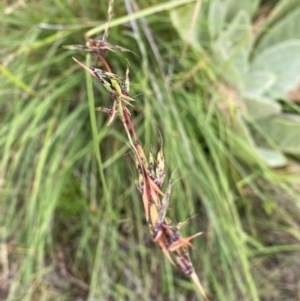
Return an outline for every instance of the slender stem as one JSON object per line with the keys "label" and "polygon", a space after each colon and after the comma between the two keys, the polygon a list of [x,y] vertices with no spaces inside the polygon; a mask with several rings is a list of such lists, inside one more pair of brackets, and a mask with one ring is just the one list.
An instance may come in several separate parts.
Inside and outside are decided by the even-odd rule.
{"label": "slender stem", "polygon": [[134,141],[137,142],[138,142],[138,138],[135,130],[131,119],[129,114],[128,111],[127,111],[123,101],[121,101],[122,107],[126,120],[127,121],[134,138]]}
{"label": "slender stem", "polygon": [[108,64],[104,57],[99,53],[96,53],[98,57],[99,57],[103,64],[105,68],[108,72],[111,72],[111,69]]}

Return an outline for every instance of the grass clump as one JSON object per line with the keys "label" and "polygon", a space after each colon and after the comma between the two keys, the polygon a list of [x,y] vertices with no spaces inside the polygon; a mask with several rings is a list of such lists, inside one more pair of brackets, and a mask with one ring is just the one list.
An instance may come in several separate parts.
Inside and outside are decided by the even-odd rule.
{"label": "grass clump", "polygon": [[[1,162],[1,279],[0,283],[1,299],[10,300],[75,300],[81,297],[88,300],[191,300],[200,299],[189,279],[172,268],[153,243],[145,222],[142,203],[134,182],[136,172],[122,123],[115,122],[108,128],[106,115],[95,112],[94,108],[110,102],[100,84],[92,86],[91,77],[87,77],[72,61],[73,51],[67,51],[61,46],[81,44],[88,27],[88,35],[99,33],[105,29],[105,22],[98,27],[97,20],[105,20],[108,2],[99,3],[74,1],[67,3],[45,1],[29,4],[2,5],[1,32],[1,125],[0,134]],[[190,216],[191,220],[182,230],[184,237],[203,230],[204,235],[193,242],[195,248],[191,253],[191,259],[211,300],[296,300],[297,259],[299,252],[299,214],[296,164],[286,169],[272,170],[253,154],[247,143],[232,128],[236,108],[230,101],[230,92],[219,81],[220,70],[205,52],[196,52],[188,48],[184,60],[180,61],[180,55],[184,45],[169,21],[167,9],[172,10],[180,1],[140,3],[140,11],[133,5],[133,14],[126,14],[126,3],[116,1],[108,41],[138,53],[140,58],[126,51],[125,57],[130,61],[131,93],[136,100],[131,118],[144,149],[157,154],[161,141],[158,130],[162,133],[168,172],[176,170],[172,178],[181,177],[172,187],[169,213],[174,221],[183,221]],[[115,74],[123,74],[127,63],[123,55],[108,53],[106,58]],[[253,157],[252,164],[235,156],[234,148],[240,148],[246,156]],[[82,61],[84,57],[77,53],[76,58]],[[59,30],[51,25],[60,25]]]}

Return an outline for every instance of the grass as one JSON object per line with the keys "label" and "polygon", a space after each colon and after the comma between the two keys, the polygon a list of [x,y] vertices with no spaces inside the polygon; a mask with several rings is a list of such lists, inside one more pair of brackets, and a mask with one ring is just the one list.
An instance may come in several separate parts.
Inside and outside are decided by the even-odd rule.
{"label": "grass", "polygon": [[[37,1],[26,4],[17,3],[13,5],[2,3],[1,32],[0,146],[1,152],[0,174],[1,212],[0,223],[1,251],[0,297],[4,300],[77,300],[81,297],[90,300],[202,300],[191,281],[170,265],[152,241],[144,219],[142,202],[133,180],[137,177],[122,124],[117,120],[108,128],[106,115],[94,111],[95,106],[110,104],[110,100],[104,90],[72,62],[72,55],[84,62],[84,54],[65,50],[62,45],[83,44],[84,33],[88,30],[102,31],[97,20],[106,20],[107,1],[96,2],[75,0],[70,2]],[[271,170],[256,158],[248,144],[232,132],[229,117],[219,111],[220,97],[226,105],[226,95],[221,95],[215,87],[221,84],[218,79],[222,71],[203,53],[196,53],[189,49],[183,62],[179,60],[184,46],[170,22],[167,9],[174,9],[175,2],[139,1],[141,12],[127,17],[124,1],[116,1],[109,41],[136,52],[139,56],[109,53],[107,57],[115,73],[124,74],[128,58],[130,65],[131,89],[136,101],[132,117],[145,150],[157,150],[160,144],[159,130],[163,137],[168,177],[175,170],[169,215],[178,222],[191,218],[182,231],[185,237],[202,230],[204,235],[194,241],[195,248],[190,253],[196,270],[211,300],[296,300],[299,292],[299,196],[295,184],[299,183],[299,174],[293,170]],[[152,32],[160,56],[155,56],[147,41],[145,29],[137,22],[137,28],[131,27],[135,19],[145,17]],[[38,23],[69,25],[67,29],[57,31],[39,28]],[[251,164],[234,156],[231,150],[238,146],[246,156],[253,159]],[[167,70],[173,70],[171,79]]]}

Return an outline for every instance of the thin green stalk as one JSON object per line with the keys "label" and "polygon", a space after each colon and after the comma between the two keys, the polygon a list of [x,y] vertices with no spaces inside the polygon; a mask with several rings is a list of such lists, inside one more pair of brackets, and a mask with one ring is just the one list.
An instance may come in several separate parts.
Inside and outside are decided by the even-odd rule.
{"label": "thin green stalk", "polygon": [[[115,213],[112,205],[112,201],[104,172],[103,164],[101,154],[99,148],[99,139],[98,128],[96,120],[95,105],[93,87],[93,81],[92,77],[88,74],[86,74],[87,93],[89,108],[90,116],[90,120],[93,138],[94,144],[94,150],[97,161],[100,177],[101,182],[103,189],[104,194],[104,198],[107,204],[109,214],[113,219],[117,220],[117,216]],[[91,57],[88,53],[86,60],[86,63],[89,67],[91,63]]]}

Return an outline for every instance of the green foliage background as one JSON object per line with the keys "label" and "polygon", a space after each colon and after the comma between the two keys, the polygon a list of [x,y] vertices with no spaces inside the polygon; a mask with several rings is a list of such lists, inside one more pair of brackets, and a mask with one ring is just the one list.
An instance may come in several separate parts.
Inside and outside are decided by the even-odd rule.
{"label": "green foliage background", "polygon": [[[146,151],[158,151],[162,134],[168,175],[175,171],[169,215],[178,222],[191,218],[181,232],[186,236],[203,230],[203,235],[194,242],[191,258],[210,300],[298,300],[300,275],[299,182],[298,105],[277,92],[272,94],[272,85],[255,85],[253,89],[260,92],[250,97],[245,75],[240,71],[239,44],[234,38],[234,18],[242,8],[250,23],[267,11],[278,12],[264,24],[268,25],[255,38],[269,30],[271,35],[247,53],[247,60],[264,49],[264,43],[275,44],[283,40],[271,29],[280,26],[283,17],[300,10],[298,2],[272,1],[244,1],[245,7],[236,6],[235,1],[203,1],[194,37],[188,42],[186,33],[192,21],[188,13],[195,11],[196,1],[139,1],[139,12],[128,16],[124,1],[116,0],[108,41],[136,52],[139,56],[128,53],[108,53],[107,58],[115,74],[124,75],[128,59],[130,64],[131,94],[136,100],[132,115],[141,143]],[[107,116],[94,111],[94,107],[102,105],[109,107],[111,103],[107,92],[72,61],[72,56],[84,62],[85,54],[63,49],[63,45],[84,44],[84,33],[106,19],[107,1],[47,1],[1,2],[0,35],[1,46],[0,85],[0,148],[1,152],[0,173],[0,252],[0,300],[201,300],[191,281],[170,265],[152,241],[144,219],[141,199],[133,180],[136,176],[135,168],[121,123],[117,119],[110,127],[106,126]],[[278,113],[294,114],[280,135],[290,138],[282,145],[276,139],[278,132],[268,135],[274,124],[265,118],[289,118]],[[266,83],[271,77],[265,72],[257,77],[254,82]],[[287,65],[279,69],[282,73],[298,59],[291,56]],[[212,8],[221,12],[219,22],[213,18]],[[290,29],[290,39],[299,42]],[[286,64],[286,57],[275,64]],[[239,30],[248,29],[243,22]],[[225,34],[227,28],[231,28],[231,35]],[[294,129],[294,137],[286,136]]]}

